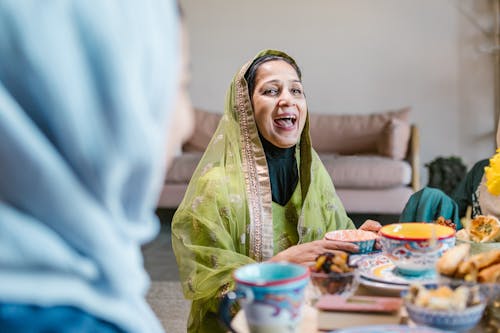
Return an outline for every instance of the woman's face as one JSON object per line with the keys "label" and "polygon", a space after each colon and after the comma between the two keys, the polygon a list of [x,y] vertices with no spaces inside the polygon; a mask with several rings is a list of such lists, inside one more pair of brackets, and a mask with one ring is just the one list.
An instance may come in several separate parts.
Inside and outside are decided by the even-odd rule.
{"label": "woman's face", "polygon": [[280,60],[273,60],[261,64],[257,70],[255,81],[255,87],[252,99],[255,120],[258,130],[264,138],[275,146],[281,148],[288,148],[294,146],[298,141],[304,127],[307,115],[307,105],[303,90],[302,84],[295,69],[287,62]]}

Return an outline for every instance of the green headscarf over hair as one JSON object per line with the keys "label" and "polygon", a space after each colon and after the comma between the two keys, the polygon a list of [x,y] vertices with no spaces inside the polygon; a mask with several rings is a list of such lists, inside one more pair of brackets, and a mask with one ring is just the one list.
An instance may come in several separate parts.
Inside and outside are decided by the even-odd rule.
{"label": "green headscarf over hair", "polygon": [[296,150],[299,168],[300,200],[296,221],[287,216],[274,216],[268,168],[264,151],[260,140],[244,75],[253,61],[262,56],[271,54],[294,60],[282,51],[266,50],[244,65],[232,80],[226,99],[224,114],[192,178],[182,202],[178,208],[172,222],[172,241],[179,268],[185,297],[193,300],[188,326],[188,332],[223,332],[216,319],[220,297],[234,287],[231,272],[243,265],[267,260],[288,247],[275,240],[283,235],[275,235],[278,223],[295,225],[299,244],[323,238],[325,231],[354,228],[354,224],[347,216],[345,210],[336,194],[330,177],[311,145],[308,116]]}

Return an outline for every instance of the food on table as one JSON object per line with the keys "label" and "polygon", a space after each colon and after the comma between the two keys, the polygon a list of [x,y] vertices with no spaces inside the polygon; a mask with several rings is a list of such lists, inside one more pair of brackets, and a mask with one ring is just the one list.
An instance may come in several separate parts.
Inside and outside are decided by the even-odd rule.
{"label": "food on table", "polygon": [[405,300],[418,306],[434,310],[459,311],[465,310],[466,308],[480,303],[479,286],[467,287],[469,286],[460,286],[454,290],[447,286],[439,286],[435,289],[429,288],[428,290],[425,286],[414,284],[410,286],[408,293],[405,296]]}
{"label": "food on table", "polygon": [[493,282],[500,283],[500,263],[493,265],[483,269],[478,273],[477,278],[478,282],[482,283]]}
{"label": "food on table", "polygon": [[470,238],[468,233],[466,229],[462,229],[456,232],[456,236],[457,240],[466,241],[470,241]]}
{"label": "food on table", "polygon": [[446,276],[472,282],[489,283],[500,283],[500,249],[496,249],[469,256],[470,245],[465,243],[454,247],[445,252],[438,261],[436,266],[439,273]]}
{"label": "food on table", "polygon": [[456,230],[456,226],[454,222],[453,224],[453,221],[449,219],[445,219],[443,216],[439,216],[437,220],[433,221],[436,223],[440,225],[447,226],[453,228],[455,230]]}
{"label": "food on table", "polygon": [[314,264],[311,269],[313,272],[334,273],[343,273],[352,272],[355,268],[348,265],[349,261],[349,254],[343,251],[333,251],[331,252],[326,252],[322,254],[317,257]]}
{"label": "food on table", "polygon": [[471,222],[467,229],[470,237],[472,241],[481,243],[490,242],[500,241],[500,221],[495,217],[491,215],[477,215]]}
{"label": "food on table", "polygon": [[443,254],[437,262],[437,268],[441,273],[441,274],[449,276],[453,276],[457,270],[460,263],[468,256],[470,248],[470,244],[461,244],[449,250],[443,253]]}
{"label": "food on table", "polygon": [[355,291],[357,287],[357,280],[355,276],[355,266],[349,266],[349,254],[346,252],[338,250],[332,250],[334,251],[324,253],[318,256],[314,264],[310,267],[311,273],[311,280],[313,284],[321,294],[340,295],[347,297]]}

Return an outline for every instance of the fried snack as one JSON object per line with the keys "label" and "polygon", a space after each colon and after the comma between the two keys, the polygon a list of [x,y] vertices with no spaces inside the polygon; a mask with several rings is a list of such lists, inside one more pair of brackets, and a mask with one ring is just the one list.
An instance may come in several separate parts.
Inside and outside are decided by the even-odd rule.
{"label": "fried snack", "polygon": [[467,257],[470,250],[470,245],[465,243],[454,247],[448,250],[441,256],[437,262],[437,269],[441,274],[449,276],[453,276],[457,270],[460,263]]}
{"label": "fried snack", "polygon": [[500,221],[495,217],[491,215],[477,215],[471,222],[469,228],[469,234],[472,241],[477,242],[485,243],[486,242],[494,242],[500,240]]}
{"label": "fried snack", "polygon": [[483,252],[470,257],[469,260],[473,262],[477,266],[478,270],[488,267],[495,264],[500,263],[500,249],[495,249],[497,250],[492,250],[487,252]]}
{"label": "fried snack", "polygon": [[500,263],[493,265],[481,270],[479,273],[477,278],[478,282],[483,283],[500,283]]}
{"label": "fried snack", "polygon": [[466,281],[476,281],[479,270],[476,263],[473,261],[469,260],[465,260],[459,264],[458,268],[454,275],[455,278],[462,279]]}
{"label": "fried snack", "polygon": [[469,244],[461,244],[445,252],[438,261],[436,267],[439,273],[456,279],[461,279],[468,282],[493,283],[500,283],[500,249],[497,249],[481,253],[468,257],[468,253],[470,246]]}
{"label": "fried snack", "polygon": [[447,286],[441,286],[436,289],[427,289],[423,286],[419,285],[411,285],[408,293],[405,298],[410,302],[418,306],[436,310],[451,310],[460,311],[465,309],[466,307],[477,304],[479,301],[479,290],[476,286],[470,288],[466,286],[460,286],[454,290]]}

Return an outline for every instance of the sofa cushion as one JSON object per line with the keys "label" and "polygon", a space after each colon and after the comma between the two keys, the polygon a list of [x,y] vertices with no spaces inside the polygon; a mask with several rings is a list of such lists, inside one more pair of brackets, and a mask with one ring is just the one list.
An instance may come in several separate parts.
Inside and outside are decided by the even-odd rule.
{"label": "sofa cushion", "polygon": [[366,155],[358,156],[354,155],[350,156],[343,156],[331,154],[319,154],[322,161],[331,177],[336,188],[368,189],[387,188],[404,185],[408,185],[411,181],[411,167],[408,162],[401,160],[396,160],[379,156],[372,156]]}
{"label": "sofa cushion", "polygon": [[380,155],[400,160],[405,158],[407,153],[408,147],[408,143],[410,138],[411,130],[410,126],[407,122],[400,120],[396,118],[392,118],[388,120],[383,130],[382,135],[377,142],[377,148]]}
{"label": "sofa cushion", "polygon": [[195,124],[192,136],[190,138],[183,146],[183,151],[192,152],[196,151],[201,152],[205,151],[217,127],[222,116],[222,114],[208,112],[200,109],[194,109],[194,116]]}
{"label": "sofa cushion", "polygon": [[[406,147],[410,133],[409,129],[409,116],[410,108],[404,108],[402,109],[371,114],[357,115],[319,114],[310,114],[310,130],[312,143],[315,149],[320,153],[326,152],[331,153],[336,153],[344,155],[361,154],[380,154],[381,150],[386,157],[389,152],[397,151],[397,156],[406,155]],[[399,125],[408,127],[408,131],[393,131],[391,135],[396,134],[404,135],[404,137],[387,140],[387,133],[391,132],[386,130],[389,122],[393,119],[397,119],[402,122]],[[394,145],[391,150],[385,146],[389,143]]]}
{"label": "sofa cushion", "polygon": [[[331,154],[320,154],[319,156],[331,177],[336,188],[362,188],[366,189],[385,188],[410,184],[411,178],[411,167],[406,161],[396,160],[378,156],[371,156],[367,155],[359,156],[343,156]],[[176,157],[172,162],[166,176],[166,183],[188,183],[198,164],[201,158],[203,153],[199,152],[189,152]]]}
{"label": "sofa cushion", "polygon": [[202,152],[186,152],[174,158],[167,172],[166,179],[165,181],[168,183],[188,183],[190,180],[203,154]]}
{"label": "sofa cushion", "polygon": [[[337,189],[337,193],[347,212],[359,214],[391,214],[399,216],[400,215],[413,192],[410,187],[402,186],[385,189],[355,189],[343,188]],[[397,218],[392,222],[398,222]]]}

